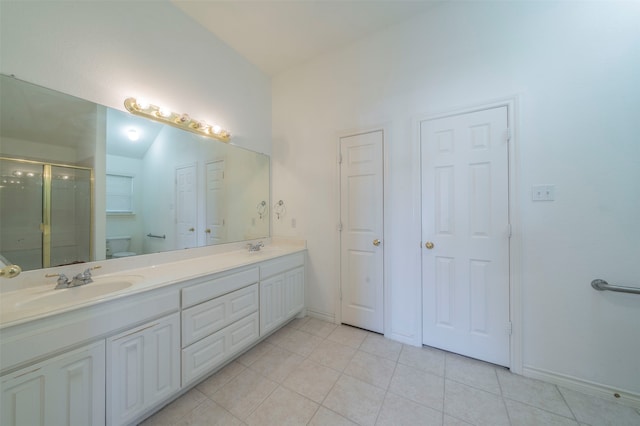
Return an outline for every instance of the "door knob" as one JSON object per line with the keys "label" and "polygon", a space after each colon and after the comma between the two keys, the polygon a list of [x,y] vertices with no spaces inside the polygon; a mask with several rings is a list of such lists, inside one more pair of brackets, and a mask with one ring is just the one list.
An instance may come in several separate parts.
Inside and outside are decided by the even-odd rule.
{"label": "door knob", "polygon": [[379,246],[381,243],[382,242],[378,239],[374,239],[373,241],[373,245],[375,246]]}
{"label": "door knob", "polygon": [[433,249],[434,247],[434,243],[429,241],[425,243],[425,247],[428,249]]}

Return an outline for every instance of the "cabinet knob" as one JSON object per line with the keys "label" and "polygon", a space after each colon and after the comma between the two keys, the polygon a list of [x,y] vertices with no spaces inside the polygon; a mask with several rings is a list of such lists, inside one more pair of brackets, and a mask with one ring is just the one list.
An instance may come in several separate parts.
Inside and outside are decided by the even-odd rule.
{"label": "cabinet knob", "polygon": [[190,230],[188,231],[193,232],[195,229],[193,227],[188,229]]}

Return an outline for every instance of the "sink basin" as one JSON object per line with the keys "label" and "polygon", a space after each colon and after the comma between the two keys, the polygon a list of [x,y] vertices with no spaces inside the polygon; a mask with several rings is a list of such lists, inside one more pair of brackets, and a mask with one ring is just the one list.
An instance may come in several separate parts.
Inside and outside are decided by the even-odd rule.
{"label": "sink basin", "polygon": [[94,277],[94,282],[86,285],[65,289],[51,290],[34,297],[16,303],[16,308],[36,308],[48,306],[65,305],[72,303],[77,303],[96,298],[127,289],[144,278],[140,275],[102,277]]}

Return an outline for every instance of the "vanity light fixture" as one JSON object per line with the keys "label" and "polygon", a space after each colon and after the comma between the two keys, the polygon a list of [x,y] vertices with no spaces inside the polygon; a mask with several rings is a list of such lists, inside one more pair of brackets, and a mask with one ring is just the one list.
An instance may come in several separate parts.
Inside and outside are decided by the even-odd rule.
{"label": "vanity light fixture", "polygon": [[188,114],[179,114],[135,98],[127,98],[124,102],[124,106],[130,113],[164,123],[185,130],[201,135],[211,137],[228,143],[230,139],[230,133],[222,128],[218,125],[208,125],[205,121],[192,119]]}

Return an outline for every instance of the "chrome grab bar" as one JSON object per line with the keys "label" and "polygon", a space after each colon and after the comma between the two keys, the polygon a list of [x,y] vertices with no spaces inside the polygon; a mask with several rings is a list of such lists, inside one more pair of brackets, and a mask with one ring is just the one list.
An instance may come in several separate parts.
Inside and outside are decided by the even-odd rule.
{"label": "chrome grab bar", "polygon": [[156,235],[149,233],[148,232],[147,237],[153,238],[166,239],[166,235],[162,234],[164,235]]}
{"label": "chrome grab bar", "polygon": [[607,290],[616,292],[620,292],[636,294],[640,294],[640,288],[635,287],[631,287],[610,285],[604,280],[600,279],[596,279],[591,282],[591,286],[596,290],[601,291]]}

